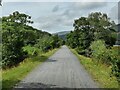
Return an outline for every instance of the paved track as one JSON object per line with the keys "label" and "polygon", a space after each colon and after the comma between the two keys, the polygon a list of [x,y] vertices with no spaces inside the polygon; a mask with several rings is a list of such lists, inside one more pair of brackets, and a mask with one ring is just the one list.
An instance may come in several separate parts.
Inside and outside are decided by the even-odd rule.
{"label": "paved track", "polygon": [[77,57],[70,51],[68,47],[64,45],[64,46],[60,47],[62,48],[60,49],[45,62],[41,65],[37,66],[31,73],[26,76],[26,78],[21,81],[15,88],[96,88],[98,87],[96,83],[94,82],[90,76],[79,62]]}

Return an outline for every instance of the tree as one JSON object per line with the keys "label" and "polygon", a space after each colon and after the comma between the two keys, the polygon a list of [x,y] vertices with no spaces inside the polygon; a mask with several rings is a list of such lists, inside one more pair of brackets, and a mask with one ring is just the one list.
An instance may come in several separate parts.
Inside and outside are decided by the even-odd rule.
{"label": "tree", "polygon": [[115,44],[115,39],[116,39],[113,35],[114,32],[115,34],[115,28],[114,30],[115,23],[111,21],[110,22],[110,18],[108,18],[107,14],[102,13],[98,12],[94,12],[96,13],[92,13],[88,15],[90,16],[86,17],[82,17],[78,19],[74,20],[74,25],[73,23],[74,29],[74,31],[72,33],[68,34],[67,39],[69,45],[73,47],[71,48],[77,48],[79,47],[83,49],[88,49],[90,45],[91,42],[95,40],[101,39],[105,41],[106,44],[110,46]]}
{"label": "tree", "polygon": [[[17,12],[12,12],[14,13],[6,17],[2,17],[2,36],[3,34],[2,41],[2,64],[4,69],[7,66],[11,67],[12,66],[18,63],[23,60],[25,54],[22,49],[22,48],[25,44],[25,40],[26,40],[29,38],[25,39],[26,37],[25,35],[26,33],[29,34],[27,33],[31,31],[27,31],[24,29],[25,25],[26,27],[28,23],[32,23],[32,21],[30,21],[30,18],[32,18],[28,15],[24,14],[20,14],[20,13],[16,11]],[[30,37],[32,35],[31,33]]]}

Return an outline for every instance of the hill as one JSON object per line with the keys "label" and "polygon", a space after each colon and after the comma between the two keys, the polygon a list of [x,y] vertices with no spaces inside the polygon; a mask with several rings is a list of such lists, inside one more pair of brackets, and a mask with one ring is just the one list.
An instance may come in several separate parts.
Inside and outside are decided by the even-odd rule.
{"label": "hill", "polygon": [[70,33],[70,31],[63,31],[61,32],[53,33],[53,35],[57,35],[56,34],[61,38],[64,40],[66,40],[66,35]]}

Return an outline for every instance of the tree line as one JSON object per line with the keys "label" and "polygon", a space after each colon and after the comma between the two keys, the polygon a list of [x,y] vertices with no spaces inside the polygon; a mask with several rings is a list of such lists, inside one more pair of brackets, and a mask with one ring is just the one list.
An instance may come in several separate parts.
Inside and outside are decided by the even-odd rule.
{"label": "tree line", "polygon": [[73,28],[74,26],[74,31],[71,31],[67,36],[66,44],[77,51],[78,53],[79,54],[84,55],[88,57],[95,58],[93,59],[99,63],[101,63],[101,62],[112,66],[112,74],[114,74],[117,78],[118,82],[120,83],[120,51],[120,47],[113,47],[114,44],[115,46],[115,42],[117,37],[116,32],[117,34],[116,28],[116,24],[111,20],[110,19],[107,15],[107,14],[99,12],[94,12],[96,13],[91,13],[86,17],[81,17],[75,20],[74,21]]}
{"label": "tree line", "polygon": [[[1,64],[3,69],[14,66],[18,64],[22,61],[27,57],[30,55],[37,55],[39,51],[42,52],[47,52],[49,50],[60,47],[61,43],[62,45],[62,40],[56,35],[51,35],[50,33],[46,32],[36,29],[31,26],[28,25],[33,23],[32,19],[31,21],[31,16],[28,15],[23,13],[18,13],[20,12],[16,11],[14,12],[8,16],[3,16],[5,17],[0,18],[0,21],[2,21],[2,30],[0,30],[0,31],[2,34],[2,43],[0,43],[0,46],[2,46],[2,51],[1,49],[2,55],[2,59]],[[29,51],[32,50],[32,53]]]}

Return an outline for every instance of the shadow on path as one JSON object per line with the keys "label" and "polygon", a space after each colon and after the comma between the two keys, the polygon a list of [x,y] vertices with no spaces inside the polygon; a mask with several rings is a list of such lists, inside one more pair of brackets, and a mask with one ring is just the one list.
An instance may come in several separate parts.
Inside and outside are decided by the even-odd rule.
{"label": "shadow on path", "polygon": [[33,89],[40,88],[38,89],[43,88],[66,88],[64,87],[60,87],[56,85],[48,84],[38,83],[32,82],[34,83],[30,82],[32,83],[25,83],[24,82],[20,83],[20,84],[15,86],[13,90],[18,90],[24,88],[29,89]]}

